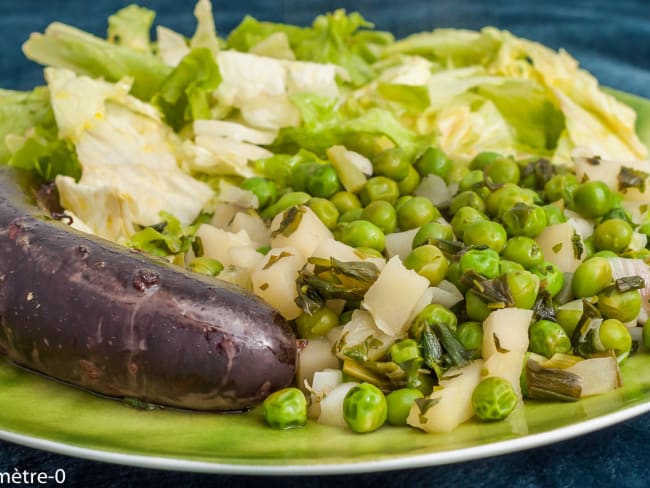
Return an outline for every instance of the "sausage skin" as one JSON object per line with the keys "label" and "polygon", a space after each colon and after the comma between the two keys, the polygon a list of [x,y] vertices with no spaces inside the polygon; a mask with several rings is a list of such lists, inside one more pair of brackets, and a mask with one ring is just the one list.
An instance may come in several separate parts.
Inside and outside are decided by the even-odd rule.
{"label": "sausage skin", "polygon": [[21,170],[0,167],[0,353],[16,364],[104,395],[135,398],[157,404],[199,410],[240,410],[252,407],[273,391],[291,385],[295,373],[296,341],[293,332],[282,316],[254,295],[228,283],[184,270],[157,259],[73,229],[41,212],[30,197],[30,176]]}

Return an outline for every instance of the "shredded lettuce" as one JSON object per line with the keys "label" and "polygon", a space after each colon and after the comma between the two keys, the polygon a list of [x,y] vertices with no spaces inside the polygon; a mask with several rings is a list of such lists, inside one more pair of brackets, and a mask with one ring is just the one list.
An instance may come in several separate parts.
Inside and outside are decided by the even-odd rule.
{"label": "shredded lettuce", "polygon": [[110,16],[108,20],[108,41],[112,43],[130,48],[134,50],[149,54],[151,53],[150,31],[155,17],[155,12],[151,10],[132,4],[120,10],[116,13]]}

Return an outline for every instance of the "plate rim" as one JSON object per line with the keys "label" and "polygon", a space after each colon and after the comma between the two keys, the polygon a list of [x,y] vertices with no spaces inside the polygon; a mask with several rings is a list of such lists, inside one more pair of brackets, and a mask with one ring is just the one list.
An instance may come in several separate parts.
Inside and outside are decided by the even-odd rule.
{"label": "plate rim", "polygon": [[86,460],[140,468],[210,474],[264,476],[272,475],[277,476],[298,475],[303,476],[358,474],[440,466],[493,457],[540,447],[585,435],[626,421],[650,412],[650,399],[646,399],[643,403],[628,406],[607,414],[542,432],[476,446],[419,454],[406,454],[374,461],[343,462],[307,465],[299,464],[272,465],[239,463],[228,463],[188,460],[169,457],[122,453],[87,447],[82,447],[0,429],[0,439],[9,442],[27,447]]}

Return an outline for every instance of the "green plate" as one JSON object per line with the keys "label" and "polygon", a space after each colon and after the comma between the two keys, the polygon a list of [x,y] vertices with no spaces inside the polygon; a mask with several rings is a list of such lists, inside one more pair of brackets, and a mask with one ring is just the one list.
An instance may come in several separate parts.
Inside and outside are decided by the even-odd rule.
{"label": "green plate", "polygon": [[[503,422],[488,424],[469,421],[448,434],[428,434],[412,429],[387,426],[371,434],[357,435],[344,429],[310,423],[304,428],[278,432],[265,427],[258,410],[243,414],[207,414],[162,409],[149,411],[135,409],[121,402],[105,399],[17,368],[0,360],[0,438],[33,447],[85,458],[132,465],[165,469],[226,473],[257,474],[314,474],[366,472],[450,463],[510,452],[555,442],[614,424],[650,410],[650,354],[637,354],[621,366],[625,386],[613,392],[574,403],[530,403]],[[639,117],[637,131],[646,144],[650,144],[650,101],[620,92],[612,92],[638,111]]]}

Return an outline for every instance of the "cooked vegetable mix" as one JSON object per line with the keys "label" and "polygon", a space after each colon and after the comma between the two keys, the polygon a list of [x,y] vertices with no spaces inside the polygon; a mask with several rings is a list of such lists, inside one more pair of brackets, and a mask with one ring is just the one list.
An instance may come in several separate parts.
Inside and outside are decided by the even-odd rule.
{"label": "cooked vegetable mix", "polygon": [[[358,14],[339,11],[319,16],[309,28],[259,21],[248,16],[227,38],[217,36],[209,0],[198,0],[196,33],[190,38],[160,27],[154,43],[148,36],[154,13],[128,7],[115,14],[106,41],[57,22],[24,43],[27,57],[44,65],[46,85],[29,92],[0,91],[0,101],[17,119],[1,133],[0,155],[8,163],[50,182],[52,220],[16,198],[17,173],[3,171],[0,212],[3,227],[2,314],[8,325],[0,334],[0,350],[13,361],[98,392],[169,405],[203,409],[248,408],[260,403],[264,420],[271,428],[288,429],[314,421],[367,434],[388,424],[444,433],[475,416],[479,421],[503,420],[527,401],[573,401],[620,387],[618,365],[637,350],[639,337],[648,349],[650,194],[646,193],[650,169],[647,150],[634,131],[635,113],[606,92],[568,55],[489,27],[479,32],[439,29],[398,40],[376,29]],[[57,261],[47,244],[60,238],[72,265],[50,277],[39,262]],[[74,306],[45,294],[53,279],[77,298]],[[136,33],[113,32],[138,20],[145,28]],[[200,362],[191,346],[206,349]],[[104,331],[119,339],[104,345]],[[103,314],[114,301],[119,313]],[[104,239],[139,250],[138,255]]]}

